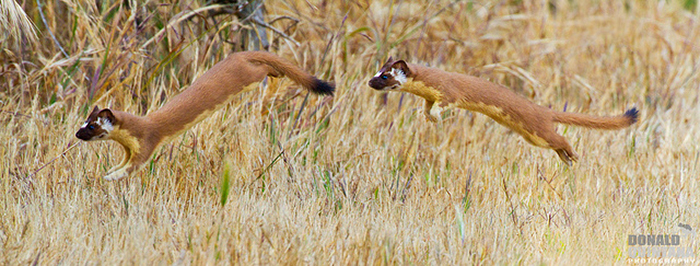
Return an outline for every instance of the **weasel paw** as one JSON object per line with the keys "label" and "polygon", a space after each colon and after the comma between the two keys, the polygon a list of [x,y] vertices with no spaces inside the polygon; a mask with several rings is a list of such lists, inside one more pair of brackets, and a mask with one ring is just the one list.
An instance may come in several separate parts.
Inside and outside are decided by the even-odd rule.
{"label": "weasel paw", "polygon": [[105,176],[104,177],[105,180],[111,181],[115,181],[120,179],[126,176],[127,175],[125,170],[121,169],[116,171],[115,171]]}
{"label": "weasel paw", "polygon": [[556,151],[562,161],[563,161],[570,167],[578,160],[578,156],[574,151],[570,152],[564,149],[558,149],[554,150]]}
{"label": "weasel paw", "polygon": [[424,114],[427,120],[431,122],[436,123],[440,121],[443,110],[443,108],[436,106],[433,107],[429,109],[424,109]]}
{"label": "weasel paw", "polygon": [[427,113],[425,115],[426,120],[430,122],[436,123],[440,120],[439,119],[437,116]]}

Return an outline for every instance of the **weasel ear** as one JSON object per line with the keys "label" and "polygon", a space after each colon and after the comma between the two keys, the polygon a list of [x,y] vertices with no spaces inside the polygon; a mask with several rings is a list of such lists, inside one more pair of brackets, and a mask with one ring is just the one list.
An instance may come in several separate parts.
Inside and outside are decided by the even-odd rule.
{"label": "weasel ear", "polygon": [[111,124],[115,124],[117,122],[116,118],[110,109],[106,108],[106,109],[101,110],[97,115],[98,118],[103,118],[110,122]]}
{"label": "weasel ear", "polygon": [[390,56],[385,64],[383,64],[380,71],[386,69],[388,69],[394,61],[392,57]]}
{"label": "weasel ear", "polygon": [[412,73],[407,64],[404,60],[398,60],[392,64],[391,68],[398,69],[405,73],[406,77],[408,77],[412,76]]}
{"label": "weasel ear", "polygon": [[91,117],[93,114],[97,114],[100,110],[97,105],[96,105],[91,112],[90,115]]}

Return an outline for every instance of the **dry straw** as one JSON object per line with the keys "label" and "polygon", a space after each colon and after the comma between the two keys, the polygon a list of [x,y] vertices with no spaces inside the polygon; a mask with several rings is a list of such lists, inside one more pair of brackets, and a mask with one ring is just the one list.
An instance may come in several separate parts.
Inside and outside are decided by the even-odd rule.
{"label": "dry straw", "polygon": [[37,39],[35,27],[31,20],[28,19],[26,14],[20,5],[14,0],[0,0],[0,31],[2,31],[2,36],[4,40],[11,39],[17,44],[18,44],[23,36],[32,42],[36,41]]}
{"label": "dry straw", "polygon": [[[255,91],[239,95],[231,104],[157,150],[144,170],[120,182],[106,182],[101,177],[122,158],[122,149],[114,142],[77,143],[74,134],[94,104],[141,114],[157,109],[227,54],[246,45],[239,33],[246,25],[230,15],[209,16],[201,1],[118,1],[63,1],[53,1],[23,2],[26,14],[40,26],[39,45],[19,58],[16,48],[4,46],[0,54],[0,263],[5,264],[321,264],[622,264],[628,262],[628,234],[678,234],[679,222],[700,229],[700,169],[700,75],[700,28],[695,7],[684,7],[680,1],[320,1],[290,0],[264,1],[272,51],[322,78],[334,81],[338,91],[332,99],[309,96],[287,79],[272,79]],[[482,115],[461,110],[448,110],[439,124],[428,123],[421,114],[422,101],[413,95],[380,94],[365,85],[388,56],[477,76],[502,84],[539,104],[559,110],[603,115],[620,113],[634,105],[642,111],[639,123],[621,131],[598,131],[560,125],[558,131],[570,140],[582,159],[572,167],[564,166],[552,151],[533,147],[517,135]],[[21,25],[27,33],[31,28],[15,1],[2,0],[3,20],[1,25]],[[170,40],[163,26],[186,14],[192,15],[171,29],[182,39]],[[680,244],[700,254],[697,238],[681,240]],[[293,42],[276,33],[284,32]]]}

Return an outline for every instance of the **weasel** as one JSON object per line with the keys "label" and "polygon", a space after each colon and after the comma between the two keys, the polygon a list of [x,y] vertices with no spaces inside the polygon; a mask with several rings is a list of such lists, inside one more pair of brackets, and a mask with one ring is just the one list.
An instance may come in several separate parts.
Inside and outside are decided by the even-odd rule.
{"label": "weasel", "polygon": [[564,162],[570,166],[578,160],[578,156],[564,137],[556,133],[554,123],[560,123],[600,129],[613,130],[625,128],[635,123],[638,118],[638,110],[634,108],[627,110],[623,115],[608,117],[599,117],[574,113],[559,112],[535,104],[503,86],[475,77],[441,70],[408,63],[402,60],[393,61],[390,57],[387,62],[374,77],[370,79],[368,85],[376,90],[407,92],[425,98],[425,105],[424,114],[428,120],[435,122],[439,119],[430,112],[436,102],[440,107],[453,106],[485,114],[501,124],[513,130],[523,136],[530,144],[540,147],[553,149]]}
{"label": "weasel", "polygon": [[318,79],[282,58],[267,52],[240,52],[232,54],[222,61],[216,64],[197,79],[186,89],[174,97],[160,109],[145,116],[139,116],[116,110],[94,108],[84,124],[76,133],[76,137],[84,141],[105,140],[114,140],[123,146],[125,153],[123,161],[117,166],[111,169],[104,178],[108,180],[115,180],[128,176],[141,169],[157,147],[169,138],[180,134],[222,107],[239,93],[254,88],[267,76],[277,77],[286,76],[298,83],[313,93],[323,95],[333,95],[334,85]]}

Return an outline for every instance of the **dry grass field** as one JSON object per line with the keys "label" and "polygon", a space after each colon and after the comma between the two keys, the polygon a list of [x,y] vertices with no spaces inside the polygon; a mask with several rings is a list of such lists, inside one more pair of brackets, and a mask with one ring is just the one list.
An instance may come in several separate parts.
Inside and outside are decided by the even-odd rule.
{"label": "dry grass field", "polygon": [[[154,264],[202,265],[225,264],[527,264],[629,264],[628,234],[678,234],[680,223],[700,228],[700,10],[693,1],[570,1],[566,0],[476,1],[353,1],[283,0],[265,1],[270,50],[337,86],[335,97],[311,96],[288,79],[270,79],[256,91],[245,93],[203,122],[159,148],[145,168],[129,178],[110,183],[101,177],[122,159],[123,151],[114,141],[80,142],[74,135],[94,105],[143,114],[154,111],[227,54],[251,45],[240,31],[251,27],[244,18],[204,11],[204,1],[132,1],[129,8],[116,1],[18,1],[36,27],[38,38],[17,38],[3,29],[0,44],[0,263],[6,265]],[[366,83],[388,56],[477,76],[505,85],[538,104],[559,110],[599,115],[617,115],[632,107],[640,108],[640,121],[627,130],[603,131],[561,125],[557,127],[582,158],[569,168],[552,151],[531,146],[520,136],[483,115],[455,109],[443,113],[441,123],[430,123],[421,115],[423,100],[413,95],[375,92]],[[700,255],[697,233],[679,243]]]}

